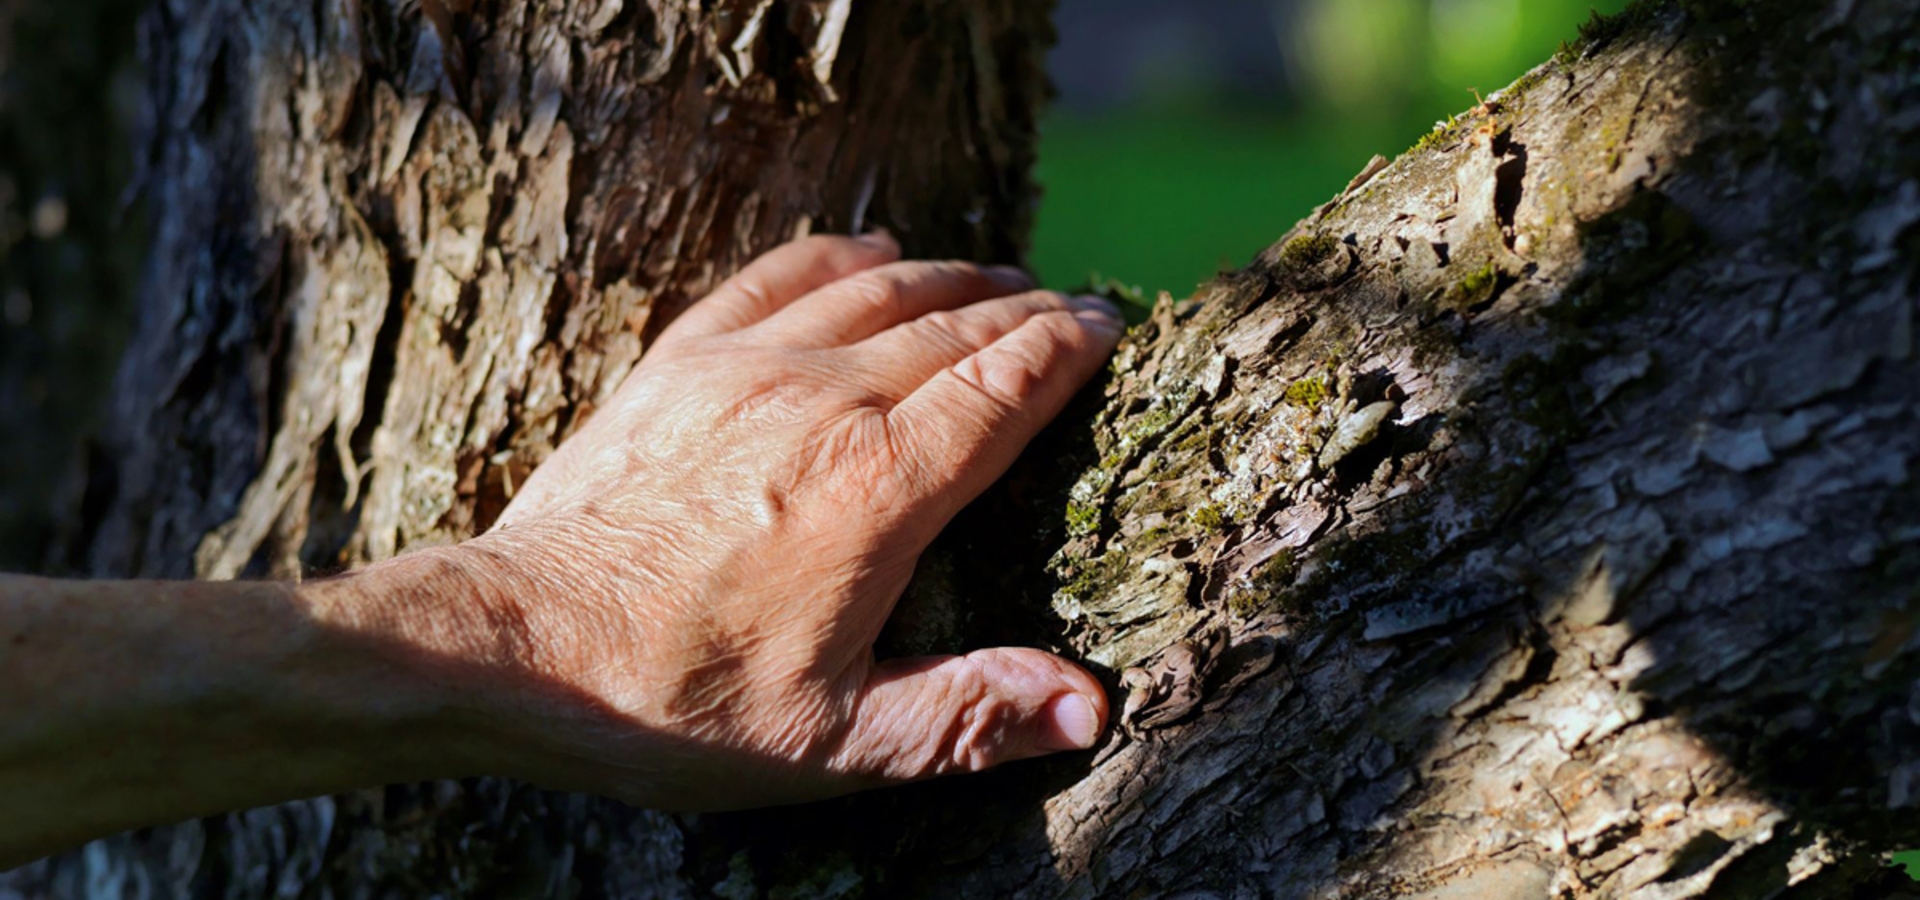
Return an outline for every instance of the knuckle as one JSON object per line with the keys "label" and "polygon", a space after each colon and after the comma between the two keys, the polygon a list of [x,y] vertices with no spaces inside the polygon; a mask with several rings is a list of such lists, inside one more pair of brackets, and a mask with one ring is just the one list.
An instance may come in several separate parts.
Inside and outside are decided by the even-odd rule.
{"label": "knuckle", "polygon": [[895,314],[904,308],[907,286],[900,273],[883,268],[859,275],[844,282],[851,299],[879,314]]}
{"label": "knuckle", "polygon": [[928,351],[952,353],[964,353],[982,342],[981,326],[964,315],[948,310],[937,310],[924,315],[911,326],[912,341]]}
{"label": "knuckle", "polygon": [[840,249],[854,243],[851,239],[843,236],[826,234],[814,234],[793,241],[793,246],[806,250],[823,252]]}
{"label": "knuckle", "polygon": [[925,314],[919,321],[921,330],[938,335],[961,336],[966,330],[966,320],[954,311],[942,309]]}
{"label": "knuckle", "polygon": [[1041,323],[1043,340],[1039,349],[1049,355],[1058,353],[1066,347],[1079,341],[1084,331],[1071,308],[1047,310],[1034,318]]}
{"label": "knuckle", "polygon": [[1033,314],[1038,315],[1054,312],[1066,312],[1072,309],[1072,302],[1065,294],[1054,291],[1040,291],[1036,293],[1038,300]]}
{"label": "knuckle", "polygon": [[954,365],[951,371],[957,380],[998,407],[1016,408],[1037,390],[1042,376],[1026,357],[1005,348],[997,348],[969,357]]}
{"label": "knuckle", "polygon": [[937,277],[983,283],[989,280],[983,267],[975,263],[962,260],[947,260],[929,263],[929,273]]}
{"label": "knuckle", "polygon": [[1058,310],[1042,313],[1033,320],[1037,327],[1034,339],[1021,344],[1020,353],[1027,367],[1037,372],[1045,372],[1061,362],[1088,351],[1094,343],[1087,329],[1071,310]]}
{"label": "knuckle", "polygon": [[1004,698],[989,694],[969,704],[949,733],[949,742],[941,754],[939,765],[942,774],[979,772],[993,767],[1006,756],[1008,737],[1017,716],[1017,708]]}
{"label": "knuckle", "polygon": [[772,290],[762,272],[743,272],[730,281],[730,286],[751,304],[758,306],[764,306],[772,303],[774,299]]}

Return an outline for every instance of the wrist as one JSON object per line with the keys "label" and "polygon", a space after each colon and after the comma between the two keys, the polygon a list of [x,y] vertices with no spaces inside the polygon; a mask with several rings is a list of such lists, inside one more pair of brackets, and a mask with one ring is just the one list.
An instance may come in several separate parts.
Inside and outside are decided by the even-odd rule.
{"label": "wrist", "polygon": [[372,757],[390,775],[385,782],[498,774],[504,717],[498,700],[525,663],[529,643],[526,630],[517,624],[502,571],[458,546],[417,551],[346,575],[301,585],[297,594],[324,636],[300,668],[323,668],[320,704],[359,724],[358,730],[380,745]]}
{"label": "wrist", "polygon": [[[555,788],[598,788],[579,758],[564,750],[573,731],[626,733],[627,725],[573,676],[566,654],[578,645],[572,617],[584,606],[578,566],[552,552],[561,542],[543,539],[529,526],[507,533],[492,533],[458,545],[418,550],[338,579],[314,584],[316,614],[356,647],[363,669],[376,674],[385,707],[374,715],[430,753],[439,768],[422,777],[489,775],[520,778]],[[617,616],[595,617],[609,631],[623,627]],[[596,672],[633,687],[635,678],[603,671]]]}

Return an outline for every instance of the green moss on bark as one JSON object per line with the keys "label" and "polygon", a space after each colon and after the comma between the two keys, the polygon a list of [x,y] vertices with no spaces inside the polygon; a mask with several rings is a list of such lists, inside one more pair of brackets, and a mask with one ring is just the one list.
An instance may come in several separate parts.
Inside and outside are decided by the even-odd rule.
{"label": "green moss on bark", "polygon": [[1315,232],[1300,235],[1288,242],[1281,250],[1280,261],[1286,268],[1293,270],[1301,270],[1320,264],[1332,256],[1338,250],[1339,240],[1328,234]]}

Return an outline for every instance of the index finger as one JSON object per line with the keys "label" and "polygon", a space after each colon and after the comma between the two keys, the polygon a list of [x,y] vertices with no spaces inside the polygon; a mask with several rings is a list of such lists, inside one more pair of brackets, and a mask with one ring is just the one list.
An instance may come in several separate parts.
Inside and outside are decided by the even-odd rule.
{"label": "index finger", "polygon": [[662,340],[714,335],[738,330],[761,321],[801,297],[851,275],[899,260],[902,252],[897,242],[883,230],[857,238],[821,234],[786,243],[760,256],[689,309],[662,336]]}

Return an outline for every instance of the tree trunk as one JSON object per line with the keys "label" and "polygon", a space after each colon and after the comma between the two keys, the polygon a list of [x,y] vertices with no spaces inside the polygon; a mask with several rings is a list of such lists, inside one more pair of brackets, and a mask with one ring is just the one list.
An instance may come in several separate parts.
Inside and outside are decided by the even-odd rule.
{"label": "tree trunk", "polygon": [[[1113,676],[1124,728],[1097,753],[793,809],[675,818],[487,780],[358,793],[117,838],[11,876],[27,895],[819,897],[1881,897],[1897,889],[1881,854],[1920,837],[1920,418],[1920,364],[1913,352],[1920,228],[1920,0],[1696,0],[1637,6],[1320,209],[1250,266],[1156,310],[1121,349],[1110,384],[1069,415],[928,554],[885,642],[899,652],[1010,641],[1062,647]],[[124,466],[93,550],[103,570],[220,576],[353,563],[484,527],[506,493],[635,358],[652,323],[754,252],[803,228],[895,227],[918,253],[1011,259],[1024,232],[1040,15],[1012,2],[859,4],[834,44],[839,3],[498,9],[405,16],[345,3],[267,10],[257,2],[178,6],[151,20],[161,103],[150,180],[161,222],[138,342],[123,376]]]}

